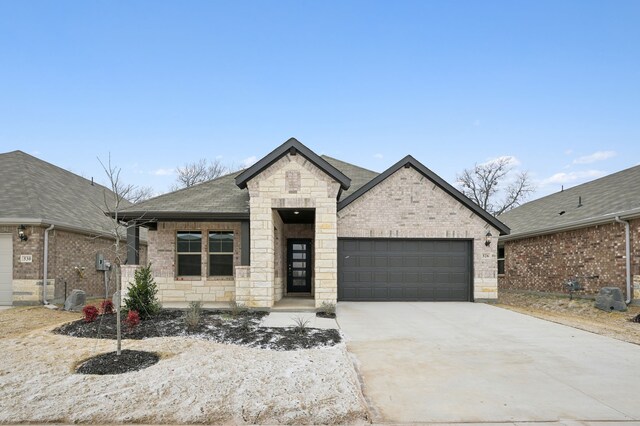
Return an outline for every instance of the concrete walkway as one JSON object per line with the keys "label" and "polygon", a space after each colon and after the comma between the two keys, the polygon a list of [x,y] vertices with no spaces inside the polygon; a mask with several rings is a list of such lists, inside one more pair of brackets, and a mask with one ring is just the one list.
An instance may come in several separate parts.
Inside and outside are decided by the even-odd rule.
{"label": "concrete walkway", "polygon": [[347,339],[348,350],[355,355],[364,383],[364,391],[374,413],[374,422],[504,422],[559,421],[563,424],[596,424],[603,421],[640,421],[640,346],[593,334],[484,304],[462,303],[342,303],[338,305],[338,322]]}

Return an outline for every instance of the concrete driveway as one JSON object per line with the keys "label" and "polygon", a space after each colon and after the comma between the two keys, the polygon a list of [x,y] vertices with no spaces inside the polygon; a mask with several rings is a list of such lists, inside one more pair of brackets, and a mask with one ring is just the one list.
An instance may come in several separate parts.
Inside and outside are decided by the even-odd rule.
{"label": "concrete driveway", "polygon": [[356,356],[364,384],[364,391],[374,413],[374,421],[403,423],[408,422],[513,422],[575,420],[588,421],[625,421],[640,420],[640,346],[631,344],[483,304],[463,303],[388,303],[340,302],[338,306],[338,323],[347,337],[348,350]]}

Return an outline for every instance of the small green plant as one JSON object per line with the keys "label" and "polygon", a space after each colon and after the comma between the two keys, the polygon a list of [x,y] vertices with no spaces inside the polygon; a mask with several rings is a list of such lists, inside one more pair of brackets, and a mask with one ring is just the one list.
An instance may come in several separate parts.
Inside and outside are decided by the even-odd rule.
{"label": "small green plant", "polygon": [[202,303],[199,301],[193,301],[189,303],[189,307],[185,315],[185,320],[186,326],[189,331],[193,331],[197,329],[199,325],[201,320],[202,310]]}
{"label": "small green plant", "polygon": [[251,326],[252,324],[250,320],[249,319],[245,319],[241,321],[238,327],[238,330],[242,332],[247,333],[251,331]]}
{"label": "small green plant", "polygon": [[294,331],[298,334],[303,334],[307,332],[308,330],[308,326],[309,320],[302,317],[298,317],[294,319]]}
{"label": "small green plant", "polygon": [[137,311],[141,318],[148,318],[158,313],[161,307],[156,297],[157,293],[157,287],[152,275],[151,264],[137,269],[134,275],[134,283],[129,287],[128,295],[124,300],[124,305],[128,311]]}
{"label": "small green plant", "polygon": [[324,313],[329,314],[335,315],[336,311],[336,307],[335,303],[327,302],[326,301],[322,303],[320,308],[319,311]]}
{"label": "small green plant", "polygon": [[247,307],[243,304],[234,301],[230,303],[230,312],[231,316],[235,317],[247,311]]}

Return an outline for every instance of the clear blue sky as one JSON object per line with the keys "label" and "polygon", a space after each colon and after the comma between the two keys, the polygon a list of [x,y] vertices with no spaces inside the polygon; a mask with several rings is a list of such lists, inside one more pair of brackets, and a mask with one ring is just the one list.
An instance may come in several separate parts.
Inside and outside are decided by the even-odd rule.
{"label": "clear blue sky", "polygon": [[0,152],[19,149],[82,175],[104,179],[96,157],[106,158],[109,152],[127,181],[165,192],[173,181],[171,170],[184,162],[205,157],[236,164],[263,155],[292,136],[318,152],[381,171],[408,153],[452,183],[461,169],[499,156],[515,156],[519,169],[529,170],[539,187],[538,196],[640,163],[640,1],[354,1],[296,1],[179,1],[4,1],[0,3]]}

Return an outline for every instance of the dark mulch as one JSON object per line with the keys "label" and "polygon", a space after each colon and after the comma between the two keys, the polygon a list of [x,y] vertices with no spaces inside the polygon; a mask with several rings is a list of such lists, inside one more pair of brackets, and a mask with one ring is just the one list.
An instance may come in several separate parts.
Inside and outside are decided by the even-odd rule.
{"label": "dark mulch", "polygon": [[99,355],[91,358],[82,363],[76,370],[77,373],[84,374],[106,375],[121,374],[128,372],[141,370],[157,363],[160,358],[156,353],[132,350],[122,350],[119,356],[115,351]]}
{"label": "dark mulch", "polygon": [[631,318],[630,320],[631,322],[640,323],[640,314],[636,315],[636,316]]}
{"label": "dark mulch", "polygon": [[[122,335],[123,339],[140,339],[156,337],[195,337],[222,343],[242,345],[266,349],[283,350],[294,350],[336,345],[342,340],[338,330],[329,330],[308,328],[301,331],[294,328],[267,328],[259,327],[260,321],[268,313],[257,311],[247,311],[232,316],[228,311],[206,310],[202,311],[200,324],[196,329],[188,330],[185,321],[185,311],[164,309],[154,317],[144,320],[136,327],[132,329],[122,324]],[[89,323],[80,320],[66,324],[53,331],[58,334],[84,338],[116,339],[116,314],[98,316],[96,321]],[[122,314],[123,321],[126,316]]]}
{"label": "dark mulch", "polygon": [[316,316],[322,318],[334,319],[336,318],[336,314],[334,313],[325,312],[319,311],[320,312],[316,312]]}

